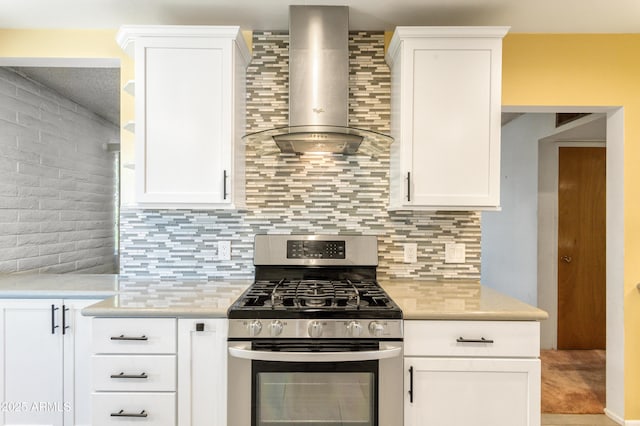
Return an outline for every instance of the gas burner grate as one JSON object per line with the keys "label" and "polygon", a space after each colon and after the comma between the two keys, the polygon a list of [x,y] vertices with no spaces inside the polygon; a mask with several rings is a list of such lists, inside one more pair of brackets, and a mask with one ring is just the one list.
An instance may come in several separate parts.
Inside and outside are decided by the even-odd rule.
{"label": "gas burner grate", "polygon": [[300,310],[319,309],[344,309],[348,310],[368,308],[384,308],[390,306],[390,300],[385,293],[375,281],[339,280],[288,280],[256,281],[240,301],[241,306],[248,308],[254,307],[259,308],[264,307],[274,309],[296,309]]}

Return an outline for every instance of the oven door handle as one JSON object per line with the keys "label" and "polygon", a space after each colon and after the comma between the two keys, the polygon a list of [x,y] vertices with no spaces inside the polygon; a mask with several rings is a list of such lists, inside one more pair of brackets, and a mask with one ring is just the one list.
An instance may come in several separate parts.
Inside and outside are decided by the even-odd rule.
{"label": "oven door handle", "polygon": [[252,360],[288,362],[338,362],[378,360],[392,358],[400,356],[403,348],[399,346],[382,344],[380,350],[370,351],[321,352],[295,352],[273,351],[258,351],[250,349],[250,345],[234,346],[229,346],[228,350],[230,355],[237,358]]}

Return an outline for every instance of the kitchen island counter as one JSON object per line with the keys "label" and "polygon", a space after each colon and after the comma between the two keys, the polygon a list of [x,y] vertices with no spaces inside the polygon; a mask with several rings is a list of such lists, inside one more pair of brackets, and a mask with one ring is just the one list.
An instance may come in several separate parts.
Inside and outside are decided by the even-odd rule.
{"label": "kitchen island counter", "polygon": [[67,298],[90,299],[110,297],[116,294],[119,288],[119,282],[118,275],[112,274],[12,274],[0,276],[0,298]]}
{"label": "kitchen island counter", "polygon": [[453,281],[399,280],[387,281],[381,280],[381,284],[390,297],[401,307],[404,320],[479,320],[540,321],[548,318],[548,314],[542,310],[480,284],[478,281]]}

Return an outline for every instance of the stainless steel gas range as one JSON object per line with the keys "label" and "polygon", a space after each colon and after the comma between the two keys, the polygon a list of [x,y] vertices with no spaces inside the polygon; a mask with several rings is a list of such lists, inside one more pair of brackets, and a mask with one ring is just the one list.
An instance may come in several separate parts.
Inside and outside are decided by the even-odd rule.
{"label": "stainless steel gas range", "polygon": [[229,352],[228,414],[230,426],[295,425],[317,426],[322,425],[389,426],[402,424],[403,391],[402,350],[402,312],[375,279],[378,261],[376,236],[256,235],[255,241],[254,263],[256,268],[254,284],[229,308],[228,348]]}

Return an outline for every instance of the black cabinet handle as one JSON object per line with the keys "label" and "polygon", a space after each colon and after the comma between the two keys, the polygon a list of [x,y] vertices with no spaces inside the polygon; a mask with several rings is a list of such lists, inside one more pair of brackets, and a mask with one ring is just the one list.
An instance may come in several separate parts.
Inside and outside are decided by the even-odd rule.
{"label": "black cabinet handle", "polygon": [[200,332],[204,331],[205,325],[204,323],[196,323],[196,331]]}
{"label": "black cabinet handle", "polygon": [[412,365],[409,369],[409,376],[410,374],[409,381],[409,389],[408,394],[409,392],[410,403],[413,403],[414,392],[413,389],[413,372],[414,370]]}
{"label": "black cabinet handle", "polygon": [[118,373],[120,374],[114,374],[110,375],[110,378],[115,379],[147,379],[148,375],[144,372],[140,374],[136,375],[126,374],[123,372]]}
{"label": "black cabinet handle", "polygon": [[468,339],[461,337],[460,337],[456,339],[456,342],[461,343],[487,343],[491,344],[495,341],[491,339],[484,339],[486,338],[482,337],[479,339]]}
{"label": "black cabinet handle", "polygon": [[411,173],[409,172],[407,172],[407,201],[410,202],[411,200]]}
{"label": "black cabinet handle", "polygon": [[70,328],[71,327],[66,324],[66,312],[70,309],[63,305],[62,306],[62,334],[65,335],[68,328]]}
{"label": "black cabinet handle", "polygon": [[121,335],[119,336],[114,336],[110,337],[111,340],[118,341],[147,341],[148,339],[147,335],[143,335],[139,337],[132,337]]}
{"label": "black cabinet handle", "polygon": [[59,326],[55,324],[55,311],[59,309],[53,304],[51,306],[51,334],[55,334],[55,329],[59,327]]}
{"label": "black cabinet handle", "polygon": [[225,170],[223,170],[223,199],[226,200],[227,196],[227,188],[226,184],[227,178],[227,171]]}
{"label": "black cabinet handle", "polygon": [[111,417],[127,417],[146,418],[148,415],[146,411],[147,410],[143,410],[139,413],[127,413],[123,411],[125,410],[120,410],[119,412],[110,414]]}

